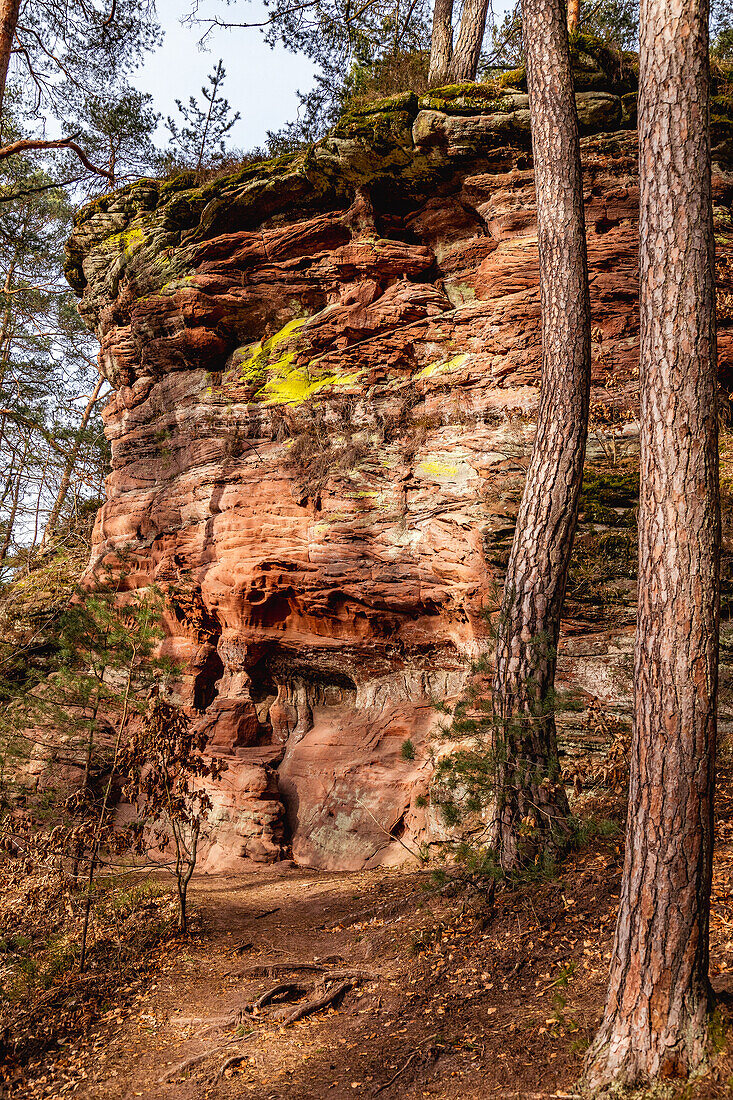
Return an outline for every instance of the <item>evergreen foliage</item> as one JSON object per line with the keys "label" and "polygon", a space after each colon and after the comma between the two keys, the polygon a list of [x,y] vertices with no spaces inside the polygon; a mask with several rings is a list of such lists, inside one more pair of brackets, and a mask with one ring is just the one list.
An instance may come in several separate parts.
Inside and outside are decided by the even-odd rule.
{"label": "evergreen foliage", "polygon": [[114,187],[147,174],[157,174],[160,168],[160,154],[154,143],[153,137],[161,115],[152,107],[152,96],[127,84],[123,83],[105,88],[103,93],[70,87],[64,117],[68,131],[81,126],[84,145],[93,161],[107,169],[111,177],[109,186]]}
{"label": "evergreen foliage", "polygon": [[136,68],[143,54],[155,47],[161,39],[153,3],[148,0],[117,0],[111,5],[105,0],[22,0],[16,30],[16,45],[10,78],[22,89],[24,100],[32,111],[65,112],[70,87],[95,94]]}
{"label": "evergreen foliage", "polygon": [[[514,824],[519,841],[518,870],[525,872],[529,868],[548,873],[558,857],[573,843],[574,822],[548,817],[531,792],[564,783],[558,759],[538,761],[525,749],[532,739],[527,737],[527,728],[549,715],[582,709],[580,701],[568,693],[550,692],[539,698],[531,683],[525,684],[525,698],[533,701],[529,710],[521,710],[507,719],[496,714],[491,691],[492,663],[487,655],[471,664],[466,690],[452,709],[439,703],[436,708],[448,714],[437,735],[430,799],[452,839],[448,844],[457,859],[475,874],[480,872],[495,878],[502,866],[498,824],[511,794],[519,793],[524,816]],[[547,640],[541,637],[533,639],[537,656],[547,654]]]}
{"label": "evergreen foliage", "polygon": [[[223,766],[203,756],[204,742],[178,708],[161,696],[162,685],[174,668],[168,660],[156,656],[164,600],[157,588],[127,596],[121,591],[122,576],[105,591],[79,594],[60,616],[52,661],[10,699],[0,724],[0,808],[5,810],[1,833],[4,846],[23,844],[31,866],[49,865],[72,884],[81,901],[79,970],[85,968],[90,921],[99,892],[96,883],[101,872],[115,873],[116,861],[126,853],[146,857],[152,847],[157,851],[156,866],[171,842],[176,852],[174,866],[179,892],[179,928],[186,927],[186,891],[196,864],[199,833],[211,806],[208,796],[194,785],[193,779],[219,776]],[[35,758],[81,771],[80,781],[53,815],[52,828],[19,837],[12,810],[30,764]],[[114,812],[124,789],[128,798],[135,803],[140,814],[130,827],[117,825]]]}
{"label": "evergreen foliage", "polygon": [[5,580],[39,551],[48,517],[57,499],[70,450],[76,447],[74,469],[58,509],[58,526],[62,528],[73,518],[79,519],[87,501],[98,502],[108,454],[95,401],[82,428],[83,413],[94,391],[97,378],[95,341],[79,319],[73,295],[60,271],[60,258],[71,226],[72,206],[66,193],[28,157],[14,157],[0,163],[0,196],[3,216],[0,231],[0,499],[0,579]]}
{"label": "evergreen foliage", "polygon": [[230,105],[221,92],[226,73],[221,58],[208,77],[208,86],[201,87],[202,104],[192,94],[186,106],[178,98],[175,103],[182,118],[180,122],[169,116],[166,125],[170,133],[170,147],[174,164],[199,171],[205,162],[210,166],[222,161],[226,155],[226,137],[240,116],[238,111],[232,115]]}

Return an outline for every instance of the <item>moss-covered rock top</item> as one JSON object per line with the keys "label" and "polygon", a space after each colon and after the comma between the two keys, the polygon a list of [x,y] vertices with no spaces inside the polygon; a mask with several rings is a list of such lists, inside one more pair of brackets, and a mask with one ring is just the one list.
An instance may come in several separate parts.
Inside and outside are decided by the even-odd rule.
{"label": "moss-covered rock top", "polygon": [[[402,197],[428,196],[459,173],[483,170],[495,148],[511,143],[529,150],[529,118],[525,74],[521,68],[489,82],[439,87],[420,97],[408,91],[378,101],[352,104],[322,141],[286,156],[260,161],[203,182],[191,171],[167,180],[141,179],[95,200],[79,210],[68,246],[65,273],[74,290],[85,295],[83,314],[94,328],[104,302],[116,298],[122,275],[140,300],[171,287],[178,290],[192,273],[194,255],[201,242],[227,233],[247,231],[296,209],[306,212],[350,203],[358,190],[375,183]],[[634,104],[620,98],[633,96],[635,77],[630,59],[583,35],[572,43],[582,132],[603,132],[635,123]]]}

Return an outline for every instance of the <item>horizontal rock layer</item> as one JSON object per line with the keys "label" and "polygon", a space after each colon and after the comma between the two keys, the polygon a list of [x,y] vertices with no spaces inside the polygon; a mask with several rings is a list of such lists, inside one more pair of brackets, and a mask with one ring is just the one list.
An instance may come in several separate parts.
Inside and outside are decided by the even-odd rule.
{"label": "horizontal rock layer", "polygon": [[[115,389],[105,415],[113,468],[95,530],[94,561],[114,570],[124,549],[126,582],[135,588],[157,582],[169,594],[165,650],[185,667],[179,694],[229,767],[215,790],[209,867],[277,859],[291,846],[295,860],[324,867],[354,868],[405,859],[407,848],[442,837],[429,801],[431,737],[438,721],[432,702],[458,698],[470,659],[488,645],[487,613],[495,609],[532,439],[540,361],[537,237],[527,98],[519,71],[499,85],[463,86],[371,104],[346,116],[324,140],[295,156],[252,166],[197,186],[191,176],[136,183],[83,208],[68,248],[68,277],[81,296],[80,311],[101,340],[100,367]],[[638,352],[635,77],[626,63],[590,46],[576,58],[593,324],[592,426],[581,523],[572,570],[560,667],[563,680],[581,699],[602,701],[604,713],[623,712],[629,700],[634,589]],[[731,369],[731,233],[728,122],[717,117],[714,183],[718,253],[721,378]],[[607,730],[576,715],[562,725],[567,752],[602,743]]]}

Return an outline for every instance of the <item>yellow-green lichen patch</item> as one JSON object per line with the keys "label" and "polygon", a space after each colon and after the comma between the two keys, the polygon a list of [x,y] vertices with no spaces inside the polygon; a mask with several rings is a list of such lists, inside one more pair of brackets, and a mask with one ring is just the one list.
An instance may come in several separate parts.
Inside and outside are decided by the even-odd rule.
{"label": "yellow-green lichen patch", "polygon": [[343,387],[352,385],[363,372],[340,373],[320,371],[313,362],[302,366],[296,366],[296,350],[299,339],[299,330],[309,321],[307,316],[292,319],[269,339],[239,348],[232,357],[227,379],[230,383],[242,383],[259,386],[253,398],[266,405],[289,404],[299,404],[325,388],[334,386]]}
{"label": "yellow-green lichen patch", "polygon": [[191,274],[170,280],[162,285],[159,293],[162,295],[172,295],[178,290],[190,287],[194,284],[194,278]]}
{"label": "yellow-green lichen patch", "polygon": [[438,460],[427,460],[420,463],[418,468],[421,472],[429,477],[440,480],[456,478],[458,472],[458,467],[449,463]]}
{"label": "yellow-green lichen patch", "polygon": [[292,404],[300,404],[324,389],[334,386],[341,387],[350,386],[360,377],[361,371],[341,375],[335,374],[313,375],[308,368],[291,368],[294,353],[289,353],[276,363],[268,366],[268,372],[271,376],[263,387],[255,394],[255,398],[265,405]]}
{"label": "yellow-green lichen patch", "polygon": [[126,255],[130,256],[145,242],[145,236],[141,228],[133,228],[128,230],[114,234],[101,242],[100,247],[106,250],[125,252]]}
{"label": "yellow-green lichen patch", "polygon": [[298,331],[307,321],[307,317],[293,318],[269,339],[242,346],[234,352],[230,361],[230,369],[227,381],[234,383],[264,383],[268,374],[273,373],[281,379],[292,369],[295,359],[295,351],[291,350],[283,353],[283,349],[296,335]]}
{"label": "yellow-green lichen patch", "polygon": [[[262,380],[267,369],[270,359],[269,353],[260,341],[240,348],[233,353],[228,381],[248,383]],[[288,358],[291,363],[296,355],[292,352],[281,358]]]}
{"label": "yellow-green lichen patch", "polygon": [[438,360],[421,369],[415,376],[415,380],[432,378],[437,375],[448,373],[463,366],[469,357],[466,353],[461,353],[444,362]]}
{"label": "yellow-green lichen patch", "polygon": [[269,349],[277,346],[287,340],[297,332],[309,319],[308,317],[295,318],[290,321],[267,341],[264,346]]}

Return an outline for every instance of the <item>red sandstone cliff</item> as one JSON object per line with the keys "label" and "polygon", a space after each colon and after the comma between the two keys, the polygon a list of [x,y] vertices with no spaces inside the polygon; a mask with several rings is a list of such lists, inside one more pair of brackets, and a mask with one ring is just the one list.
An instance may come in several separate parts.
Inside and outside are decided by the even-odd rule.
{"label": "red sandstone cliff", "polygon": [[[469,658],[483,645],[512,531],[538,396],[539,317],[534,199],[527,100],[518,72],[515,87],[470,86],[396,97],[352,113],[317,145],[293,157],[254,166],[196,187],[186,175],[167,182],[144,180],[96,201],[81,212],[68,249],[68,277],[81,296],[80,310],[101,341],[100,367],[116,388],[105,416],[114,465],[96,527],[94,556],[112,567],[124,547],[130,585],[158,583],[170,593],[166,647],[187,669],[179,691],[230,765],[218,790],[209,866],[278,858],[290,839],[296,861],[346,869],[404,859],[403,842],[438,839],[441,829],[419,797],[429,792],[433,700],[457,697]],[[577,57],[594,336],[593,415],[584,509],[569,594],[561,671],[566,681],[611,712],[628,699],[633,602],[637,356],[637,199],[633,72],[611,56],[592,50]],[[729,303],[733,181],[727,142],[729,122],[715,119],[721,370],[733,365]],[[583,734],[577,719],[564,730],[570,750]]]}

